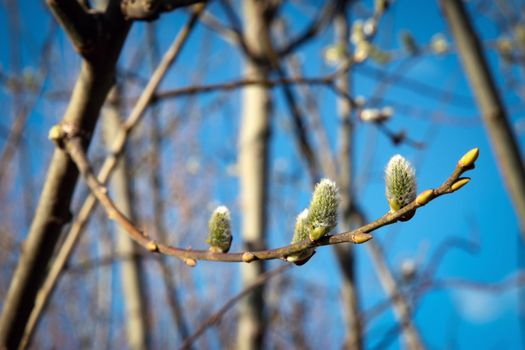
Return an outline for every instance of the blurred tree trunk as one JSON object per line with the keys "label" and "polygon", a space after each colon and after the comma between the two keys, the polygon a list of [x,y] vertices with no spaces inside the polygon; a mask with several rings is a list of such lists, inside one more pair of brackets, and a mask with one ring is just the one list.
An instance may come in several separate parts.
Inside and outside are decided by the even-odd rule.
{"label": "blurred tree trunk", "polygon": [[[143,282],[142,266],[137,245],[133,242],[124,229],[116,224],[116,255],[126,257],[120,263],[120,270],[123,299],[125,310],[125,318],[128,347],[133,350],[148,349],[148,329],[147,325],[148,309],[146,302],[146,294]],[[130,175],[127,158],[124,154],[115,169],[110,182],[111,190],[114,195],[115,204],[127,217],[136,222],[136,216],[131,207],[132,199]],[[103,115],[104,119],[103,127],[105,143],[110,147],[121,125],[118,87],[113,87],[108,97],[108,103]]]}
{"label": "blurred tree trunk", "polygon": [[[520,228],[522,241],[525,240],[525,170],[518,142],[510,124],[505,107],[483,52],[483,47],[472,25],[462,1],[448,0],[442,0],[441,3],[444,14],[455,40],[463,66],[477,101],[478,107],[482,114],[482,119],[485,125],[498,167],[514,207]],[[519,305],[521,317],[520,326],[523,334],[524,324],[525,298],[523,298],[524,292],[520,292]],[[522,343],[525,339],[522,334]]]}
{"label": "blurred tree trunk", "polygon": [[[40,286],[47,272],[47,268],[63,227],[71,219],[70,204],[78,177],[78,172],[75,165],[63,150],[56,148],[50,163],[46,179],[35,214],[7,295],[0,319],[0,348],[14,349],[18,347]],[[114,80],[116,62],[130,26],[121,15],[119,3],[109,4],[104,14],[106,18],[104,31],[105,35],[98,36],[92,33],[92,49],[83,59],[79,75],[63,118],[63,122],[77,129],[84,135],[84,147],[88,146],[95,127],[99,111]],[[49,2],[55,15],[68,31],[72,31],[76,35],[82,35],[86,32],[74,32],[78,26],[89,26],[96,23],[97,19],[88,13],[75,2],[67,3],[67,10],[74,8],[73,14],[79,16],[75,18],[67,11],[63,11],[63,1]],[[70,35],[75,46],[81,50],[88,39]]]}
{"label": "blurred tree trunk", "polygon": [[[266,204],[267,200],[268,147],[269,129],[270,99],[268,90],[262,86],[252,86],[244,89],[243,94],[242,119],[240,128],[239,143],[239,162],[240,191],[242,210],[242,233],[245,246],[249,250],[263,249],[265,245],[265,235],[267,216]],[[261,58],[265,57],[263,38],[269,40],[267,27],[262,15],[261,6],[263,2],[255,0],[246,0],[243,4],[246,43],[249,51],[246,55],[244,73],[246,79],[262,80],[266,79],[269,71],[268,67]],[[240,303],[238,324],[237,349],[261,349],[265,330],[263,288],[258,288]],[[265,268],[262,260],[242,265],[242,286],[247,286],[253,283]]]}
{"label": "blurred tree trunk", "polygon": [[[341,195],[340,213],[342,218],[339,227],[342,232],[352,229],[352,209],[353,155],[353,123],[351,119],[352,109],[350,102],[340,97],[338,101],[339,127],[339,170],[338,183]],[[344,314],[347,327],[347,332],[343,348],[350,349],[362,349],[362,327],[360,319],[360,312],[355,273],[356,269],[353,244],[338,245],[334,247],[342,275],[342,297],[344,305]],[[341,1],[340,8],[334,19],[335,43],[348,50],[349,26],[347,17],[347,2]],[[342,75],[337,81],[338,86],[341,90],[350,94],[350,72]]]}
{"label": "blurred tree trunk", "polygon": [[487,130],[492,148],[501,173],[514,206],[520,227],[522,238],[525,239],[525,172],[518,144],[508,119],[507,112],[500,96],[486,60],[484,56],[482,46],[478,37],[474,30],[463,4],[460,0],[442,0],[441,4],[447,22],[455,39],[460,58],[481,112],[483,121]]}

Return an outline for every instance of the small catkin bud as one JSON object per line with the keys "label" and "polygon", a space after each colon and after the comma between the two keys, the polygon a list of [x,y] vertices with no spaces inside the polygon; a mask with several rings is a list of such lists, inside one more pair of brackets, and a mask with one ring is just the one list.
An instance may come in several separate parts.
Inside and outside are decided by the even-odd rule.
{"label": "small catkin bud", "polygon": [[432,36],[430,45],[432,52],[436,54],[441,55],[445,53],[449,50],[449,44],[445,36],[441,33],[438,33]]}
{"label": "small catkin bud", "polygon": [[147,249],[151,252],[158,252],[158,246],[156,242],[154,241],[149,241],[147,244]]}
{"label": "small catkin bud", "polygon": [[423,206],[425,205],[433,198],[434,194],[433,190],[429,189],[428,189],[419,194],[416,199],[416,202],[418,206]]}
{"label": "small catkin bud", "polygon": [[243,262],[248,263],[249,263],[255,260],[255,256],[254,254],[249,252],[245,252],[244,254],[243,252],[242,258]]}
{"label": "small catkin bud", "polygon": [[352,238],[352,242],[356,244],[361,244],[367,242],[373,238],[374,237],[370,234],[366,233],[355,233]]}
{"label": "small catkin bud", "polygon": [[[307,225],[308,209],[305,209],[297,216],[294,233],[291,243],[292,244],[298,243],[307,239],[308,239],[308,229]],[[299,263],[305,260],[310,258],[314,253],[314,248],[310,248],[303,251],[287,256],[286,259],[289,262]]]}
{"label": "small catkin bud", "polygon": [[458,162],[458,166],[463,168],[468,167],[474,164],[474,163],[477,159],[479,155],[479,148],[474,148],[467,152]]}
{"label": "small catkin bud", "polygon": [[367,59],[372,49],[373,48],[371,44],[365,40],[363,40],[358,43],[355,49],[353,58],[356,63],[360,63]]}
{"label": "small catkin bud", "polygon": [[325,235],[337,225],[337,213],[339,201],[339,196],[338,189],[335,183],[328,179],[322,179],[315,187],[313,195],[308,212],[307,219],[308,232],[310,240],[315,241],[319,239]]}
{"label": "small catkin bud", "polygon": [[185,264],[190,267],[195,267],[197,263],[197,261],[195,259],[191,258],[185,258],[184,261]]}
{"label": "small catkin bud", "polygon": [[206,241],[210,246],[210,250],[213,252],[227,253],[229,250],[232,242],[230,213],[227,207],[223,206],[219,206],[213,213],[209,221],[209,230],[208,237]]}
{"label": "small catkin bud", "polygon": [[48,139],[53,141],[56,142],[65,136],[60,125],[54,125],[49,131],[48,135]]}
{"label": "small catkin bud", "polygon": [[466,177],[462,178],[460,178],[455,181],[451,186],[451,190],[453,191],[457,191],[458,190],[464,186],[469,182],[470,182],[470,178]]}
{"label": "small catkin bud", "polygon": [[324,59],[327,64],[330,65],[334,66],[338,64],[344,60],[347,55],[346,50],[346,48],[342,45],[333,45],[331,46],[326,48],[324,52]]}
{"label": "small catkin bud", "polygon": [[417,183],[416,185],[415,170],[405,158],[400,155],[395,155],[390,160],[385,170],[386,197],[390,207],[390,211],[394,212],[400,209],[416,199]]}

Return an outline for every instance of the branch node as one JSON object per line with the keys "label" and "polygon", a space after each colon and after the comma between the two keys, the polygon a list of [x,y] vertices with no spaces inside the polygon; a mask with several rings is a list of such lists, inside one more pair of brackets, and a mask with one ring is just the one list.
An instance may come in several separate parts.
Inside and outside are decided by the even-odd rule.
{"label": "branch node", "polygon": [[243,262],[248,263],[249,263],[255,260],[256,258],[254,254],[250,252],[244,252],[242,256],[242,258]]}
{"label": "branch node", "polygon": [[191,258],[184,258],[183,260],[185,264],[189,266],[190,267],[194,267],[196,266],[197,262],[195,259]]}
{"label": "branch node", "polygon": [[471,179],[467,177],[463,177],[458,179],[452,184],[450,188],[451,192],[457,191],[458,190],[467,184]]}
{"label": "branch node", "polygon": [[65,135],[60,124],[57,124],[52,127],[51,128],[48,133],[48,139],[52,141],[57,147],[62,148],[64,147],[63,138],[64,140]]}
{"label": "branch node", "polygon": [[428,189],[419,194],[416,198],[416,204],[419,206],[424,206],[434,198],[434,190],[430,189]]}
{"label": "branch node", "polygon": [[157,253],[159,252],[159,248],[157,242],[152,240],[147,243],[146,247],[150,252]]}
{"label": "branch node", "polygon": [[473,166],[479,155],[479,148],[474,148],[469,151],[463,155],[461,159],[458,162],[458,166],[462,168],[467,168],[471,166]]}
{"label": "branch node", "polygon": [[361,244],[367,242],[372,239],[373,239],[373,236],[371,234],[367,233],[357,233],[352,235],[352,242],[355,244]]}
{"label": "branch node", "polygon": [[108,219],[113,220],[115,220],[117,217],[115,210],[107,210]]}

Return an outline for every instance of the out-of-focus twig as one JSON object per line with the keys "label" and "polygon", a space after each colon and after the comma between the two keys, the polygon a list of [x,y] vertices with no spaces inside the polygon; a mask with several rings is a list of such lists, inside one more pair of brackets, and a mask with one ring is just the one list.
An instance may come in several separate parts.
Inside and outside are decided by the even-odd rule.
{"label": "out-of-focus twig", "polygon": [[251,285],[246,287],[239,293],[230,299],[217,311],[200,324],[199,328],[195,332],[185,339],[183,344],[181,345],[180,349],[187,349],[211,326],[219,321],[227,311],[233,307],[241,299],[262,285],[268,282],[268,280],[286,271],[294,265],[285,265],[270,271],[268,271],[258,277]]}

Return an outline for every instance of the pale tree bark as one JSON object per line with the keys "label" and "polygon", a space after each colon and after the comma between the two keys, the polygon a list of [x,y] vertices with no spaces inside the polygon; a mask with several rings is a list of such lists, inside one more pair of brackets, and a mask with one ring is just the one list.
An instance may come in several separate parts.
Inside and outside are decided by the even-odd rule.
{"label": "pale tree bark", "polygon": [[[116,226],[116,253],[120,256],[131,257],[120,261],[120,271],[123,301],[125,309],[125,321],[128,347],[133,350],[148,349],[148,311],[145,287],[143,283],[143,274],[138,246],[134,243],[123,228]],[[115,199],[115,203],[125,215],[135,222],[136,216],[131,206],[132,200],[130,173],[127,158],[124,154],[115,169],[110,182],[110,187]],[[108,147],[112,146],[114,137],[118,132],[121,124],[118,87],[114,87],[108,96],[108,103],[103,112],[103,122],[104,141]]]}
{"label": "pale tree bark", "polygon": [[463,4],[461,0],[441,0],[442,8],[447,22],[455,39],[460,58],[481,112],[483,121],[487,130],[496,160],[514,207],[520,227],[522,238],[525,239],[525,170],[516,138],[512,130],[505,107],[489,68],[488,64],[484,56],[482,46],[478,37],[474,30]]}
{"label": "pale tree bark", "polygon": [[[263,249],[265,245],[265,235],[267,215],[266,205],[267,197],[268,151],[270,101],[269,92],[265,87],[259,86],[246,87],[243,94],[242,118],[239,139],[239,161],[240,192],[243,218],[242,225],[242,233],[245,246],[247,250]],[[266,80],[268,73],[268,67],[260,59],[265,57],[264,42],[270,40],[267,25],[262,16],[261,1],[253,0],[243,1],[243,9],[245,25],[245,36],[246,44],[250,52],[246,58],[244,72],[246,79]],[[252,293],[240,303],[239,310],[237,341],[237,349],[261,349],[265,329],[264,314],[263,287]],[[264,265],[262,261],[241,265],[243,286],[247,286],[253,283],[264,271]]]}
{"label": "pale tree bark", "polygon": [[[339,130],[338,140],[339,144],[339,170],[338,183],[341,195],[340,211],[342,219],[339,226],[343,232],[352,229],[352,210],[353,154],[353,134],[352,107],[349,100],[338,98]],[[345,349],[362,349],[362,325],[360,319],[360,311],[356,279],[356,260],[354,256],[353,245],[338,245],[334,247],[342,275],[342,295],[347,331],[344,345]],[[348,50],[349,26],[347,16],[347,4],[343,1],[334,19],[335,42]],[[342,75],[336,82],[340,89],[350,95],[350,72]]]}
{"label": "pale tree bark", "polygon": [[[525,240],[525,170],[518,142],[510,124],[507,112],[483,52],[482,44],[471,23],[463,3],[455,0],[442,0],[441,5],[446,19],[456,42],[457,49],[470,84],[475,96],[498,166],[500,172],[512,201],[519,225],[522,240]],[[525,309],[523,291],[521,295],[519,308],[523,316]],[[522,315],[520,322],[521,330],[525,328]]]}
{"label": "pale tree bark", "polygon": [[[69,221],[71,216],[69,209],[71,198],[79,175],[75,165],[64,151],[57,148],[53,154],[42,193],[17,267],[12,278],[0,319],[0,348],[5,347],[9,349],[17,348],[43,278],[46,274],[46,269],[59,237],[63,225]],[[114,80],[115,64],[130,26],[121,15],[118,2],[112,2],[101,16],[97,17],[84,10],[76,1],[66,2],[57,0],[50,3],[50,7],[69,35],[74,45],[84,56],[79,75],[71,96],[70,102],[64,114],[63,121],[84,135],[84,145],[88,146],[97,121],[98,113]],[[97,36],[98,31],[90,30],[98,23],[105,27],[104,35]]]}

